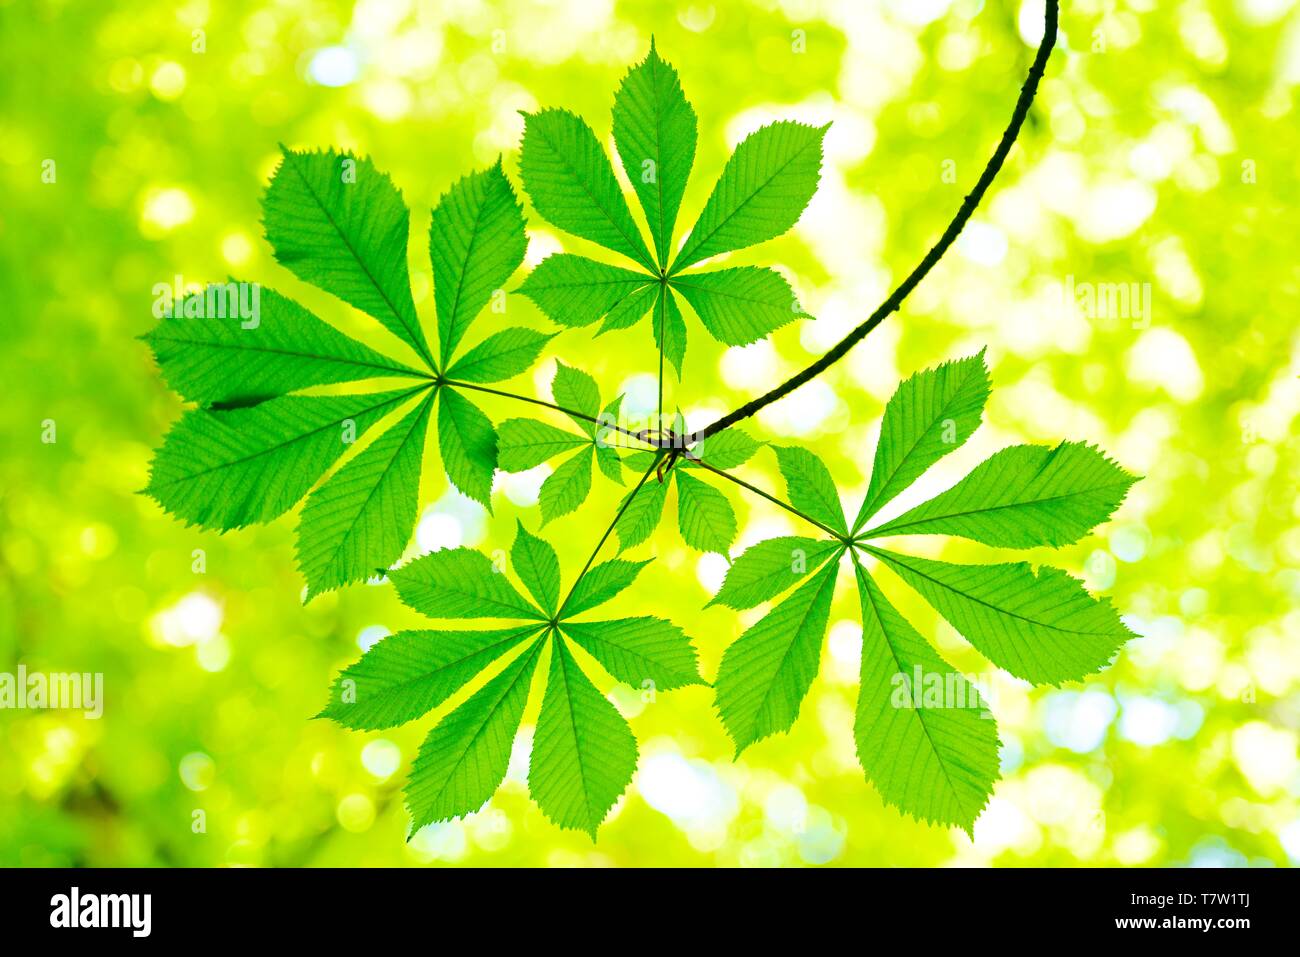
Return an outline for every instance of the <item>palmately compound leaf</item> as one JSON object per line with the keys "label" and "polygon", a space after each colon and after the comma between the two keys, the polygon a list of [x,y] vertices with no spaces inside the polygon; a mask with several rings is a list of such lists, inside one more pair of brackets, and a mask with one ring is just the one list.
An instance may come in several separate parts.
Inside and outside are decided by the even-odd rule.
{"label": "palmately compound leaf", "polygon": [[648,57],[629,71],[616,94],[613,109],[613,134],[619,157],[645,213],[659,263],[667,265],[677,215],[694,158],[697,138],[696,114],[684,95],[675,69],[658,56],[652,41]]}
{"label": "palmately compound leaf", "polygon": [[[527,276],[518,291],[533,301],[547,318],[559,325],[570,327],[586,326],[610,315],[639,292],[658,289],[649,275],[614,266],[573,254],[563,253],[548,256]],[[631,324],[641,317],[621,315],[614,322]]]}
{"label": "palmately compound leaf", "polygon": [[636,688],[652,687],[658,691],[666,691],[690,685],[707,684],[699,674],[696,653],[691,641],[680,628],[668,621],[654,617],[638,617],[617,620],[581,623],[564,621],[560,627],[567,636],[590,654],[614,677]]}
{"label": "palmately compound leaf", "polygon": [[661,348],[666,359],[676,370],[680,378],[687,346],[687,327],[675,294],[666,285],[661,288],[652,313],[652,330],[657,348]]}
{"label": "palmately compound leaf", "polygon": [[729,346],[742,346],[758,341],[797,318],[806,317],[785,278],[773,269],[748,266],[675,276],[669,284],[686,299],[706,329],[715,339]]}
{"label": "palmately compound leaf", "polygon": [[715,552],[726,556],[737,531],[736,515],[725,495],[714,487],[682,471],[675,471],[678,494],[678,516],[679,528],[686,544],[700,551]]}
{"label": "palmately compound leaf", "polygon": [[397,632],[378,641],[362,657],[339,673],[331,689],[329,702],[317,717],[329,718],[352,730],[378,730],[391,728],[416,719],[443,703],[491,664],[527,638],[539,632],[538,624],[520,628],[480,631],[409,630]]}
{"label": "palmately compound leaf", "polygon": [[595,381],[588,373],[558,361],[556,371],[552,384],[552,393],[557,405],[582,414],[585,418],[571,416],[576,425],[594,439],[596,435],[597,425],[595,421],[599,418],[600,408],[599,390]]}
{"label": "palmately compound leaf", "polygon": [[438,427],[439,447],[445,472],[454,486],[465,495],[481,503],[491,512],[490,496],[497,457],[497,436],[487,416],[467,398],[449,388],[439,390],[438,413]]}
{"label": "palmately compound leaf", "polygon": [[498,432],[498,465],[503,471],[512,472],[526,471],[539,465],[557,455],[585,444],[585,438],[540,421],[523,418],[513,418],[501,422]]}
{"label": "palmately compound leaf", "polygon": [[489,800],[505,776],[513,746],[544,640],[539,639],[478,691],[433,728],[420,747],[405,787],[406,805],[411,817],[411,835],[428,823],[447,820],[476,811]]}
{"label": "palmately compound leaf", "polygon": [[190,410],[172,427],[155,455],[146,492],[171,514],[199,527],[228,530],[275,519],[296,504],[335,461],[374,424],[425,387],[404,390],[344,396],[279,397],[251,407],[220,411]]}
{"label": "palmately compound leaf", "polygon": [[[393,376],[422,376],[418,371],[377,352],[336,330],[291,300],[265,287],[256,286],[256,301],[243,291],[252,284],[231,282],[213,285],[175,304],[171,314],[141,338],[151,346],[166,383],[185,399],[204,405],[250,403],[316,386]],[[202,306],[198,315],[186,315],[186,307],[193,302]],[[256,315],[243,316],[243,306],[255,307]]]}
{"label": "palmately compound leaf", "polygon": [[442,366],[446,367],[471,322],[522,263],[527,243],[522,209],[499,161],[493,167],[467,175],[456,182],[432,211],[429,239]]}
{"label": "palmately compound leaf", "polygon": [[656,481],[647,481],[640,488],[629,493],[631,500],[624,498],[625,508],[615,524],[615,530],[619,540],[620,551],[625,551],[646,541],[658,526],[662,516],[667,493],[667,485]]}
{"label": "palmately compound leaf", "polygon": [[839,496],[829,471],[821,459],[811,452],[802,448],[773,446],[781,473],[786,483],[791,504],[839,534],[847,535],[847,523]]}
{"label": "palmately compound leaf", "polygon": [[501,618],[545,621],[547,616],[521,596],[503,573],[498,571],[487,557],[476,550],[461,547],[432,552],[391,571],[389,576],[403,603],[429,617],[449,619],[480,618]]}
{"label": "palmately compound leaf", "polygon": [[339,469],[309,497],[301,515],[297,541],[297,561],[307,583],[307,600],[333,588],[370,577],[376,568],[383,568],[400,558],[416,522],[422,458],[433,396],[425,397],[418,406]]}
{"label": "palmately compound leaf", "polygon": [[638,562],[616,559],[595,566],[579,579],[560,612],[560,618],[566,619],[596,607],[611,599],[631,585],[637,576],[650,561]]}
{"label": "palmately compound leaf", "polygon": [[366,158],[332,150],[305,152],[286,149],[263,199],[264,228],[277,260],[301,278],[371,315],[411,348],[431,367],[433,360],[414,307],[407,268],[409,213],[396,186]]}
{"label": "palmately compound leaf", "polygon": [[560,567],[554,548],[546,541],[529,533],[519,521],[516,537],[511,550],[511,558],[516,573],[525,586],[547,615],[554,615],[559,595],[560,581]]}
{"label": "palmately compound leaf", "polygon": [[[690,449],[690,454],[706,464],[719,469],[729,469],[737,467],[745,463],[763,446],[741,429],[733,427],[725,430],[698,443]],[[684,464],[690,465],[692,460],[688,457]]]}
{"label": "palmately compound leaf", "polygon": [[574,511],[585,501],[591,490],[593,464],[595,449],[594,444],[590,443],[560,464],[552,474],[545,479],[539,491],[539,502],[544,524]]}
{"label": "palmately compound leaf", "polygon": [[548,818],[560,827],[584,830],[594,839],[596,830],[630,782],[637,763],[637,744],[629,727],[614,705],[600,693],[578,666],[558,634],[551,641],[551,660],[546,689],[534,736],[528,779],[530,794]]}
{"label": "palmately compound leaf", "polygon": [[542,349],[553,336],[522,327],[511,327],[493,334],[467,352],[448,369],[447,374],[450,379],[478,383],[489,383],[511,378],[527,370],[536,360]]}
{"label": "palmately compound leaf", "polygon": [[827,127],[817,128],[790,121],[780,121],[762,128],[747,137],[737,147],[669,271],[673,274],[710,256],[751,246],[779,236],[796,223],[818,186],[822,154],[822,141]]}
{"label": "palmately compound leaf", "polygon": [[533,114],[525,114],[525,131],[521,148],[520,171],[526,190],[537,212],[556,227],[625,255],[653,273],[654,262],[633,220],[607,155],[591,129],[581,118],[566,110],[547,109]]}
{"label": "palmately compound leaf", "polygon": [[901,384],[887,404],[883,418],[868,490],[853,527],[855,533],[885,504],[906,488],[943,456],[961,446],[978,427],[990,388],[988,372],[982,351],[977,355],[949,362],[915,374]]}
{"label": "palmately compound leaf", "polygon": [[1036,571],[1027,563],[964,565],[906,556],[869,546],[867,551],[884,562],[952,624],[955,629],[996,666],[1035,684],[1057,684],[1082,678],[1105,667],[1131,635],[1107,600],[1090,597],[1079,581],[1060,570],[1044,566]]}
{"label": "palmately compound leaf", "polygon": [[817,569],[841,546],[838,542],[795,536],[781,536],[760,542],[743,551],[729,567],[722,586],[708,605],[718,604],[738,610],[750,608],[776,597]]}
{"label": "palmately compound leaf", "polygon": [[817,673],[839,562],[834,560],[739,637],[725,652],[715,682],[717,708],[727,731],[735,743],[737,754],[753,743],[772,734],[787,731],[797,718],[800,706]]}
{"label": "palmately compound leaf", "polygon": [[969,832],[992,792],[999,765],[999,743],[995,723],[975,688],[952,669],[892,606],[865,570],[855,562],[863,625],[860,691],[853,732],[859,760],[869,779],[887,802],[925,822],[960,826]]}
{"label": "palmately compound leaf", "polygon": [[995,453],[949,490],[868,532],[869,537],[916,534],[951,534],[995,546],[1021,548],[1049,545],[1057,547],[1072,544],[1110,517],[1136,479],[1092,446],[1076,442],[1064,442],[1054,448],[1031,445],[1012,446]]}

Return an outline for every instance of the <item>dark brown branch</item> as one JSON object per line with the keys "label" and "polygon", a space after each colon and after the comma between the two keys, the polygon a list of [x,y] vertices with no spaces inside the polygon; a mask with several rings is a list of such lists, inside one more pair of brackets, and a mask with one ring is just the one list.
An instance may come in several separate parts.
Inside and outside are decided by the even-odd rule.
{"label": "dark brown branch", "polygon": [[966,196],[948,227],[922,260],[884,302],[866,320],[815,362],[783,383],[688,437],[687,444],[692,445],[749,417],[818,376],[841,358],[892,313],[898,310],[905,299],[941,259],[971,217],[999,172],[1019,133],[1034,98],[1056,39],[1059,8],[1058,0],[1046,0],[1044,35],[1022,88],[1010,121],[997,147],[972,191]]}

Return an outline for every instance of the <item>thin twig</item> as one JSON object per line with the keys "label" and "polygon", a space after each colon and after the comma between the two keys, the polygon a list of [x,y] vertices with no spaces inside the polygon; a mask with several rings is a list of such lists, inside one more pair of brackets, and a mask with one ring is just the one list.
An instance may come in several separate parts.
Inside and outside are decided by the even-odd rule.
{"label": "thin twig", "polygon": [[611,429],[656,448],[660,448],[659,444],[644,437],[644,430],[640,432],[632,431],[606,419],[602,419],[539,399],[458,380],[443,379],[442,384],[450,387],[468,389],[501,397],[514,399],[564,413],[572,417],[584,420],[605,428]]}
{"label": "thin twig", "polygon": [[655,459],[643,474],[641,478],[621,505],[610,524],[600,539],[583,568],[575,580],[564,600],[559,606],[556,617],[560,616],[582,579],[589,570],[598,554],[637,493],[642,488],[649,477],[657,468],[665,452],[661,450],[655,453]]}
{"label": "thin twig", "polygon": [[965,198],[948,227],[922,260],[872,315],[819,359],[783,383],[688,437],[688,444],[692,445],[753,415],[766,406],[782,398],[819,375],[841,358],[886,318],[899,309],[904,300],[941,259],[972,215],[1000,170],[1018,135],[1034,98],[1056,38],[1059,8],[1058,0],[1046,0],[1044,35],[1021,91],[1010,121],[999,143],[974,188]]}

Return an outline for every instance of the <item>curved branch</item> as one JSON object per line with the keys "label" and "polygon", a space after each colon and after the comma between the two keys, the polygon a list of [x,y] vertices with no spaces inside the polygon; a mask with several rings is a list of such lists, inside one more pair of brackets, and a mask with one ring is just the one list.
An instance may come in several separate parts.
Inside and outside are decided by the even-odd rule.
{"label": "curved branch", "polygon": [[1059,8],[1058,0],[1046,0],[1044,35],[1022,88],[1010,121],[997,147],[972,191],[966,196],[948,227],[922,260],[884,302],[866,320],[815,362],[783,383],[688,437],[688,444],[693,444],[719,432],[753,415],[766,406],[780,399],[819,375],[836,362],[892,313],[898,310],[904,300],[941,259],[972,215],[1000,170],[1018,135],[1034,98],[1056,39]]}

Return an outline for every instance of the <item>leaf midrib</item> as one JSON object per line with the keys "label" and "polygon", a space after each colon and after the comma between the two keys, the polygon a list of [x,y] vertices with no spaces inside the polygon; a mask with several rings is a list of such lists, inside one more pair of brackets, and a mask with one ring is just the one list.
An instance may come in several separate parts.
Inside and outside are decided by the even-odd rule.
{"label": "leaf midrib", "polygon": [[[1109,632],[1103,632],[1072,630],[1018,613],[992,604],[970,593],[961,591],[908,564],[900,559],[910,557],[869,546],[863,546],[866,550],[889,564],[897,564],[948,592],[985,607],[998,614],[1013,618],[1034,626],[1050,629],[1064,635],[1070,635],[1108,638],[1117,636]],[[1030,573],[1038,583],[1043,580],[1031,570]]]}
{"label": "leaf midrib", "polygon": [[[432,357],[429,353],[416,317],[416,328],[412,329],[393,303],[387,292],[379,283],[346,234],[341,228],[301,170],[294,164],[289,164],[292,168],[351,254],[393,315],[413,338],[410,344],[429,365],[433,365]],[[289,156],[298,156],[290,151]]]}
{"label": "leaf midrib", "polygon": [[[863,579],[867,578],[867,574],[854,558],[855,571],[859,579],[860,593],[869,604],[879,630],[884,639],[897,673],[903,673],[903,664],[893,643],[892,638],[879,613],[871,588]],[[954,800],[965,810],[964,804],[949,772],[947,762],[941,754],[927,722],[924,708],[911,709],[915,713],[933,753],[940,767]],[[859,696],[863,695],[866,690],[859,686]]]}
{"label": "leaf midrib", "polygon": [[156,489],[189,481],[210,473],[235,466],[259,457],[279,451],[287,446],[338,425],[339,423],[390,405],[396,405],[423,390],[432,388],[432,384],[415,387],[402,394],[359,410],[292,437],[273,446],[259,450],[253,453],[166,481],[160,484],[150,483],[150,488]]}
{"label": "leaf midrib", "polygon": [[426,377],[425,373],[402,364],[396,360],[390,360],[391,364],[382,364],[364,360],[255,345],[251,346],[241,346],[232,343],[201,339],[192,339],[162,334],[161,328],[150,335],[150,341],[156,341],[234,351],[258,352],[332,363],[385,370],[416,377]]}
{"label": "leaf midrib", "polygon": [[[800,635],[807,623],[824,590],[828,587],[833,587],[839,569],[835,569],[828,574],[828,569],[824,567],[817,574],[825,576],[825,581],[818,586],[816,591],[812,596],[806,609],[800,617],[797,627],[791,629],[791,637],[784,650],[777,668],[773,674],[774,678],[783,671]],[[757,716],[765,710],[773,690],[774,681],[769,681],[753,718],[750,722],[750,730],[752,734],[757,723]]]}
{"label": "leaf midrib", "polygon": [[[882,480],[880,487],[870,499],[870,506],[864,501],[861,518],[855,524],[858,528],[878,512],[888,499],[881,502],[881,498],[906,464],[915,454],[922,441],[934,429],[935,425],[943,420],[943,414],[958,400],[969,379],[969,374],[955,386],[951,395],[942,401],[941,406],[929,423],[910,445],[886,478]],[[903,490],[899,489],[894,495]],[[875,473],[873,468],[873,482]]]}
{"label": "leaf midrib", "polygon": [[[465,762],[467,756],[476,744],[487,726],[499,710],[506,699],[514,690],[526,673],[531,678],[535,660],[525,663],[488,709],[483,719],[470,737],[443,783],[426,803],[431,805],[441,799],[447,788]],[[535,659],[541,643],[540,639],[528,650],[522,653],[520,657],[526,656]]]}
{"label": "leaf midrib", "polygon": [[411,413],[406,435],[401,440],[384,469],[368,492],[361,506],[357,510],[343,535],[339,539],[339,543],[330,556],[330,565],[336,561],[343,548],[343,544],[352,534],[361,515],[366,511],[378,490],[388,477],[397,461],[416,430],[422,418],[426,420],[434,397],[430,395],[422,400],[421,406]]}
{"label": "leaf midrib", "polygon": [[463,294],[463,290],[468,263],[475,250],[474,245],[478,237],[479,230],[488,198],[485,190],[483,202],[479,204],[474,214],[469,240],[466,244],[464,260],[460,263],[451,314],[448,318],[448,328],[445,340],[440,340],[440,356],[444,366],[448,363],[455,345],[459,344],[459,336],[452,342],[452,335],[456,330],[458,313]]}
{"label": "leaf midrib", "polygon": [[687,268],[698,262],[699,258],[687,261],[689,256],[705,246],[709,240],[755,198],[759,192],[765,188],[805,151],[814,144],[810,141],[794,153],[776,170],[760,184],[754,188],[744,200],[738,205],[706,235],[702,236],[698,242],[693,242],[678,256],[678,260],[669,271],[669,275],[674,275],[681,269]]}
{"label": "leaf midrib", "polygon": [[[862,536],[882,535],[887,532],[893,532],[916,525],[937,521],[959,518],[1007,509],[1041,505],[1117,488],[1126,490],[1132,483],[1123,481],[1117,481],[1093,486],[1068,493],[973,509],[938,514],[919,518],[904,522],[900,521],[905,515],[896,520],[863,532]],[[924,503],[916,508],[925,507]]]}
{"label": "leaf midrib", "polygon": [[[560,158],[564,168],[570,172],[572,178],[611,225],[627,243],[632,252],[618,251],[644,268],[649,269],[651,264],[640,258],[637,252],[638,244],[633,240],[588,187],[584,179],[577,169],[569,163],[567,156],[561,152],[546,134],[543,127],[539,132],[554,155]],[[622,200],[622,191],[615,176],[613,185],[617,196]],[[596,142],[597,155],[607,160],[598,140]],[[635,230],[635,223],[633,234],[644,248],[644,242]],[[579,118],[580,123],[586,124]],[[626,210],[626,201],[623,206]],[[629,223],[631,221],[629,210]]]}

